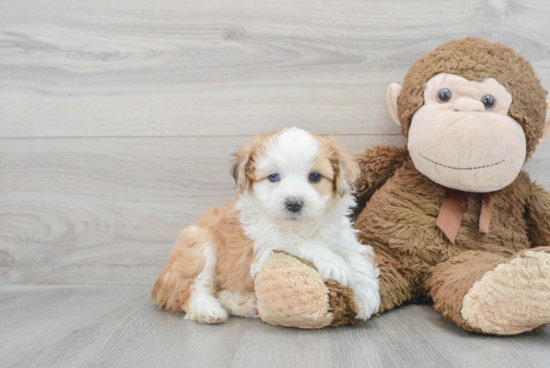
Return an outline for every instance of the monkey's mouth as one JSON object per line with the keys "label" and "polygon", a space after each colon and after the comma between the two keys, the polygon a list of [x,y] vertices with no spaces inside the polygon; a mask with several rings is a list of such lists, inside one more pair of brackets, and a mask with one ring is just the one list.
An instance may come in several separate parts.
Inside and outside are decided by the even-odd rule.
{"label": "monkey's mouth", "polygon": [[477,170],[499,165],[505,162],[505,160],[504,159],[498,162],[486,165],[473,167],[455,167],[446,165],[438,162],[434,160],[430,159],[419,153],[420,156],[426,160],[439,166],[454,170]]}

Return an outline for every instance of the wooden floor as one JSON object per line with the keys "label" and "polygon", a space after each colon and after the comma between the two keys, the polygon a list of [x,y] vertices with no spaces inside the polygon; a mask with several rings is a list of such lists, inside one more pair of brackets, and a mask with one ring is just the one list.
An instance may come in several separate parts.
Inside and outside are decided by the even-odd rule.
{"label": "wooden floor", "polygon": [[375,317],[365,323],[341,328],[307,331],[271,326],[258,320],[231,318],[223,325],[203,325],[183,319],[181,314],[160,311],[149,302],[149,288],[140,286],[27,286],[13,285],[0,288],[0,367],[228,367],[244,368],[251,367],[314,367],[318,368],[385,367],[548,367],[550,356],[550,330],[517,337],[494,337],[468,333],[447,322],[429,306],[410,305]]}
{"label": "wooden floor", "polygon": [[[510,45],[531,61],[545,88],[550,90],[550,2],[539,0],[352,0],[330,1],[308,0],[155,0],[68,1],[64,0],[0,0],[0,368],[13,366],[62,367],[263,366],[398,367],[547,366],[550,359],[549,331],[517,338],[496,338],[469,334],[448,324],[429,306],[410,306],[377,317],[362,325],[323,331],[302,331],[273,327],[258,321],[233,319],[223,326],[203,326],[182,320],[180,315],[158,312],[148,301],[148,295],[181,229],[195,220],[205,211],[235,199],[234,183],[229,173],[230,156],[251,136],[293,125],[321,134],[334,134],[355,153],[376,144],[404,146],[406,141],[386,110],[386,87],[393,82],[401,83],[410,66],[423,54],[449,40],[473,36]],[[526,168],[534,179],[550,190],[550,143],[540,146]]]}

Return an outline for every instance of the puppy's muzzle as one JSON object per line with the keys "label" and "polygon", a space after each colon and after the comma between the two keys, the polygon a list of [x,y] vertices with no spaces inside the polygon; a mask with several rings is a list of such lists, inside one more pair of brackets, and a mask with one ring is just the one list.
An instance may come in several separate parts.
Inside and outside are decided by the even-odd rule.
{"label": "puppy's muzzle", "polygon": [[304,206],[304,202],[301,198],[297,198],[293,197],[291,198],[287,198],[285,204],[286,209],[291,212],[296,213],[302,210]]}

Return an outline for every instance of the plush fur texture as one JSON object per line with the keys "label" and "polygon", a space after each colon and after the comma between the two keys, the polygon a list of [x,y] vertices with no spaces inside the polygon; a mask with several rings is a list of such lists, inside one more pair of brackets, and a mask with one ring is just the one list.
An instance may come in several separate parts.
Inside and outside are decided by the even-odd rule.
{"label": "plush fur texture", "polygon": [[407,138],[413,115],[424,105],[424,98],[423,94],[429,79],[440,73],[447,73],[460,76],[471,81],[482,82],[489,78],[494,78],[501,84],[514,96],[519,97],[513,100],[509,113],[524,129],[527,141],[527,158],[533,153],[538,142],[543,134],[547,105],[546,101],[547,91],[542,88],[540,81],[529,62],[510,48],[501,44],[489,42],[481,39],[469,38],[463,40],[448,42],[421,57],[410,69],[405,78],[402,91],[397,101],[399,119],[401,123],[403,133]]}
{"label": "plush fur texture", "polygon": [[[491,78],[482,82],[470,81],[454,74],[442,73],[433,77],[428,81],[424,96],[424,105],[414,114],[408,134],[408,151],[417,169],[431,180],[448,188],[470,192],[486,193],[498,190],[510,184],[517,176],[523,167],[526,156],[526,138],[522,127],[518,122],[508,115],[513,98],[503,85]],[[488,111],[481,101],[486,96],[492,96],[496,103]],[[441,90],[447,90],[451,96],[447,101],[441,102],[438,95]]]}
{"label": "plush fur texture", "polygon": [[355,293],[350,287],[344,286],[332,280],[325,280],[325,284],[329,292],[329,309],[332,313],[334,317],[330,327],[335,327],[358,323],[362,321],[357,318],[356,310],[359,308],[355,301]]}
{"label": "plush fur texture", "polygon": [[[371,195],[373,189],[368,183],[380,184],[380,180],[368,179],[359,185],[358,197],[368,202],[357,219],[356,228],[362,230],[358,237],[361,241],[374,247],[380,274],[381,313],[405,303],[433,299],[435,307],[448,319],[466,329],[479,332],[505,334],[505,330],[484,330],[479,326],[467,322],[461,315],[462,301],[475,282],[480,280],[485,274],[523,250],[538,246],[547,246],[543,250],[550,249],[550,202],[548,194],[530,180],[528,174],[524,172],[509,186],[494,193],[495,203],[490,234],[482,234],[477,230],[481,205],[481,194],[471,194],[468,200],[465,214],[455,245],[451,244],[441,230],[434,225],[445,193],[446,188],[433,182],[416,170],[410,158],[406,158],[406,149],[377,147],[358,156],[359,165],[370,161],[365,158],[379,153],[390,158],[383,167],[368,165],[363,172],[378,172],[394,173]],[[546,279],[545,288],[550,287],[550,279]],[[516,326],[509,333],[517,333]],[[390,149],[394,154],[387,154]],[[545,316],[550,322],[550,315]],[[399,162],[401,167],[395,168]]]}
{"label": "plush fur texture", "polygon": [[[550,242],[550,195],[530,180],[527,172],[521,171],[515,180],[503,188],[492,192],[494,203],[489,233],[480,233],[479,228],[482,193],[469,193],[465,211],[454,245],[435,224],[447,189],[418,171],[406,148],[376,147],[356,156],[362,172],[356,185],[359,208],[355,227],[360,230],[359,240],[374,247],[380,273],[381,313],[406,303],[432,300],[436,309],[452,322],[467,330],[489,334],[508,335],[537,330],[550,320],[550,281],[548,277]],[[477,39],[465,39],[444,44],[417,61],[406,76],[403,88],[393,84],[388,90],[390,110],[397,94],[397,110],[392,111],[399,119],[404,135],[408,137],[413,117],[424,105],[424,91],[431,77],[448,73],[480,83],[492,78],[505,87],[513,98],[507,115],[518,122],[525,134],[527,155],[531,155],[543,132],[547,115],[545,99],[547,95],[529,63],[510,48]],[[475,108],[466,112],[476,119],[494,118],[490,112]],[[478,145],[470,141],[462,144],[474,151]],[[463,155],[477,154],[466,150]],[[485,171],[475,173],[481,178]],[[430,129],[433,139],[438,139]]]}
{"label": "plush fur texture", "polygon": [[271,324],[308,329],[327,327],[335,327],[361,322],[356,318],[358,307],[355,302],[355,293],[350,287],[344,286],[337,282],[323,278],[312,263],[283,251],[276,251],[274,255],[267,261],[256,278],[256,291],[260,313],[262,320]]}
{"label": "plush fur texture", "polygon": [[482,279],[486,273],[492,270],[497,266],[506,262],[508,257],[488,252],[478,251],[466,251],[458,256],[454,257],[447,261],[440,264],[433,269],[433,274],[424,285],[423,292],[431,295],[435,308],[446,316],[453,316],[453,322],[463,328],[470,329],[477,332],[482,332],[480,328],[474,327],[463,318],[461,313],[462,307],[462,300],[475,283]]}
{"label": "plush fur texture", "polygon": [[550,273],[550,247],[542,247],[523,251],[508,262],[502,263],[492,270],[486,273],[480,280],[476,281],[464,299],[461,311],[461,315],[469,325],[477,327],[484,332],[496,334],[517,334],[532,330],[544,324],[549,322],[550,310],[550,285],[547,278]]}
{"label": "plush fur texture", "polygon": [[[321,305],[307,303],[299,306],[298,318],[306,318],[305,308],[324,309],[323,316],[316,315],[317,321],[332,323],[334,314],[328,312],[330,296],[335,300],[345,298],[347,307],[339,311],[339,320],[366,319],[378,310],[380,302],[378,290],[378,272],[374,265],[372,247],[358,243],[348,215],[355,203],[350,187],[359,172],[352,156],[332,138],[323,138],[296,128],[290,128],[265,136],[254,137],[238,154],[232,170],[239,192],[238,201],[208,212],[198,223],[185,229],[176,243],[172,253],[153,290],[152,295],[154,303],[169,310],[186,312],[185,318],[207,323],[220,323],[226,321],[228,314],[246,317],[259,317],[285,324],[273,316],[272,309],[279,310],[280,299],[274,298],[266,305],[267,296],[259,295],[259,305],[254,296],[256,277],[266,262],[281,267],[279,258],[270,259],[276,250],[283,250],[310,262],[315,266],[285,274],[284,278],[277,278],[277,273],[270,274],[275,280],[266,280],[265,272],[261,278],[260,293],[274,293],[294,285],[299,286],[284,296],[295,295],[298,301],[303,299],[300,293],[311,293],[320,300]],[[318,274],[318,283],[302,283],[303,273]],[[325,279],[332,279],[343,286],[338,292],[324,284]],[[300,320],[292,320],[295,325]]]}
{"label": "plush fur texture", "polygon": [[329,299],[329,292],[322,277],[312,265],[285,252],[275,254],[267,261],[256,279],[256,289],[259,310],[263,321],[271,324],[308,329],[314,329],[330,326],[335,316],[330,312]]}

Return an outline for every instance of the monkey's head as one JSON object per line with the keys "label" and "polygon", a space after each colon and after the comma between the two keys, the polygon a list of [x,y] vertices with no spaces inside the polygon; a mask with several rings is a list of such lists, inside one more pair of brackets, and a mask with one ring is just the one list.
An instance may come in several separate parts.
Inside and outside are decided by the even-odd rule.
{"label": "monkey's head", "polygon": [[542,87],[530,63],[509,47],[479,39],[467,39],[446,43],[420,58],[412,67],[405,78],[403,88],[394,83],[388,89],[387,96],[390,113],[408,140],[408,149],[416,168],[433,181],[449,188],[473,192],[489,192],[501,189],[512,183],[519,174],[526,161],[534,151],[537,144],[550,136],[550,103],[546,102],[547,92]]}

